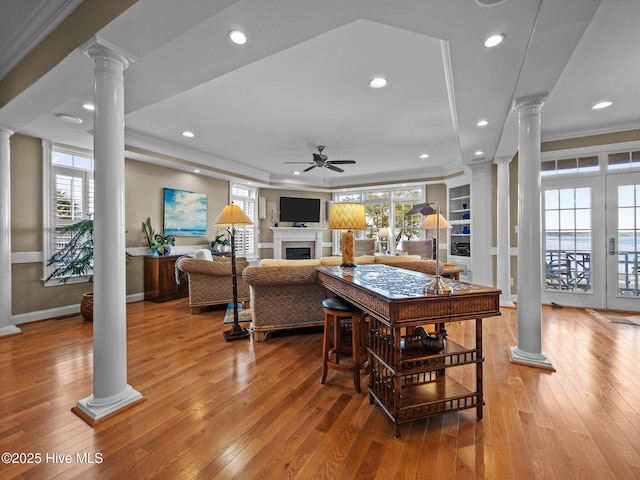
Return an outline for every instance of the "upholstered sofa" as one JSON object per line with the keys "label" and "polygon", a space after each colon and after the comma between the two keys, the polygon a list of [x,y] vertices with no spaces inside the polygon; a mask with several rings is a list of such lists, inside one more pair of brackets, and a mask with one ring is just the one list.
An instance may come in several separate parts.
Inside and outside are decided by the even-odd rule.
{"label": "upholstered sofa", "polygon": [[[323,324],[323,311],[321,301],[328,295],[324,288],[317,282],[317,266],[322,265],[334,266],[341,264],[341,257],[325,257],[319,260],[283,260],[263,259],[258,266],[250,266],[244,269],[242,276],[250,288],[254,340],[263,342],[269,333],[279,330],[304,327],[319,326]],[[363,256],[354,258],[357,264],[381,263],[435,275],[435,261],[421,261],[419,256]]]}
{"label": "upholstered sofa", "polygon": [[[198,314],[202,307],[221,304],[233,303],[232,278],[232,267],[230,258],[213,256],[207,258],[192,258],[187,256],[179,258],[176,262],[176,268],[188,274],[189,288],[189,306],[192,314]],[[250,265],[245,257],[236,257],[236,264],[238,302],[248,302],[250,298],[249,285],[243,280],[242,273]]]}

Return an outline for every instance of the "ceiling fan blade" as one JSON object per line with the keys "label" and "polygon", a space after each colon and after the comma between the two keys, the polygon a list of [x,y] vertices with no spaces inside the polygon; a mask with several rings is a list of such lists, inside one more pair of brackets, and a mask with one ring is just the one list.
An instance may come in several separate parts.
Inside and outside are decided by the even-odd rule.
{"label": "ceiling fan blade", "polygon": [[321,164],[323,160],[320,154],[314,153],[313,154],[313,158],[315,162],[320,162]]}
{"label": "ceiling fan blade", "polygon": [[324,165],[326,166],[325,167],[331,170],[342,173],[344,170],[340,168],[334,166],[329,163],[328,163]]}
{"label": "ceiling fan blade", "polygon": [[314,168],[316,168],[316,165],[313,165],[303,170],[303,172],[305,172],[309,171]]}
{"label": "ceiling fan blade", "polygon": [[326,163],[333,164],[354,164],[357,162],[354,160],[331,160]]}

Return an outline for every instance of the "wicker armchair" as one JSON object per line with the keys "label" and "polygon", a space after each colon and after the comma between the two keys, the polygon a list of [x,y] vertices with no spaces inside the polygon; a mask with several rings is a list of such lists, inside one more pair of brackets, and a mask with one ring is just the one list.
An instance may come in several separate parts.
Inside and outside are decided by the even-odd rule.
{"label": "wicker armchair", "polygon": [[410,255],[419,255],[423,259],[429,259],[433,258],[433,242],[432,238],[427,240],[403,240],[402,245],[402,249]]}
{"label": "wicker armchair", "polygon": [[311,326],[322,326],[324,319],[322,301],[326,297],[325,290],[317,281],[317,273],[316,266],[310,265],[302,266],[250,266],[243,271],[243,279],[251,288],[251,298],[254,341],[264,341],[269,333],[278,330]]}
{"label": "wicker armchair", "polygon": [[354,256],[373,255],[375,254],[376,240],[374,239],[356,239],[355,242]]}
{"label": "wicker armchair", "polygon": [[[182,257],[177,260],[176,267],[188,275],[189,283],[189,305],[191,309],[191,314],[199,314],[200,308],[212,305],[233,303],[233,296],[231,272],[232,268],[230,258],[224,258],[214,257],[213,261],[196,258]],[[250,298],[249,287],[242,279],[243,270],[249,266],[245,257],[238,257],[236,262],[238,301],[248,302]]]}

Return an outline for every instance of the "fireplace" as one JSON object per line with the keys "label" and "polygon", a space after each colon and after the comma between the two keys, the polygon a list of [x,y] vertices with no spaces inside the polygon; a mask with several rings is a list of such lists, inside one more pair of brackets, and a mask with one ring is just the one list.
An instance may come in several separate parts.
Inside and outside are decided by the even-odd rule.
{"label": "fireplace", "polygon": [[310,258],[319,259],[322,257],[322,234],[324,229],[311,227],[307,228],[299,227],[271,227],[274,236],[273,243],[273,247],[274,251],[273,258],[278,259],[286,258],[287,253],[286,249],[295,247],[300,248],[310,248]]}
{"label": "fireplace", "polygon": [[285,258],[287,259],[294,260],[311,259],[311,247],[286,247],[285,250]]}

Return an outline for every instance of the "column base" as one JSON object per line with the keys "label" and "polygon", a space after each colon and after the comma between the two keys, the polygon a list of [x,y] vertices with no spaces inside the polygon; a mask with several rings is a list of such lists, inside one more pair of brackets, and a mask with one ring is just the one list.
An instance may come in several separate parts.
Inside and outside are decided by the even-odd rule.
{"label": "column base", "polygon": [[128,384],[122,393],[106,399],[96,400],[94,396],[92,395],[78,401],[76,407],[72,408],[72,411],[90,425],[92,426],[99,421],[104,419],[112,414],[124,409],[131,407],[144,399],[140,393],[136,391]]}
{"label": "column base", "polygon": [[552,371],[556,371],[544,353],[535,354],[519,350],[517,346],[508,347],[512,364],[514,363],[546,369]]}
{"label": "column base", "polygon": [[0,337],[5,336],[13,335],[22,333],[22,332],[19,328],[14,325],[10,325],[5,327],[0,328]]}

